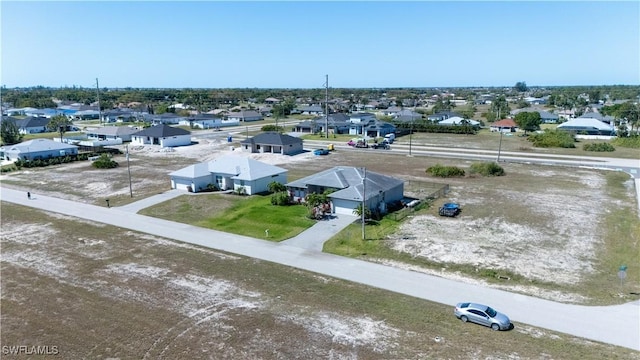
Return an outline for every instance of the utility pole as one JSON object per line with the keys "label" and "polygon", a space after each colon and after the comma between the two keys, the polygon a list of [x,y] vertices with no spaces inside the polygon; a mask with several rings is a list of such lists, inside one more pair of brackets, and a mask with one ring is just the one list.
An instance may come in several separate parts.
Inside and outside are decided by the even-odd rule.
{"label": "utility pole", "polygon": [[366,200],[366,168],[367,167],[363,168],[363,192],[362,199],[363,197],[362,204],[361,218],[362,222],[362,241],[366,240],[365,230],[365,226]]}
{"label": "utility pole", "polygon": [[100,102],[99,87],[98,78],[96,78],[96,82],[97,96],[98,107],[99,115],[99,119],[100,125],[102,125],[102,121],[101,112]]}
{"label": "utility pole", "polygon": [[126,146],[126,156],[128,172],[129,182],[130,194],[131,198],[133,198],[132,189],[131,174],[130,169],[129,156],[128,143]]}
{"label": "utility pole", "polygon": [[328,119],[328,74],[326,75],[325,90],[325,127],[326,137],[328,140],[329,136]]}

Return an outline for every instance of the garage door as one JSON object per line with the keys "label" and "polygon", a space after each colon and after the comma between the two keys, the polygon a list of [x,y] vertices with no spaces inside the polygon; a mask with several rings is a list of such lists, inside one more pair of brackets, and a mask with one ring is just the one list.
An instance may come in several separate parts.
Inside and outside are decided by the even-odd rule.
{"label": "garage door", "polygon": [[178,180],[173,180],[175,190],[176,189],[181,190],[188,191],[187,189],[191,184],[191,182],[189,181],[182,180],[176,179]]}

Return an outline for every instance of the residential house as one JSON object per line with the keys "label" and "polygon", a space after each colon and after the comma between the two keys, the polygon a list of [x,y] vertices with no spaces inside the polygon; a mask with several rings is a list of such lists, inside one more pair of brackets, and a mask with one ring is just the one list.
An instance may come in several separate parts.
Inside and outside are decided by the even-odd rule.
{"label": "residential house", "polygon": [[270,97],[264,100],[265,104],[271,104],[269,105],[277,104],[281,102],[282,101],[276,98]]}
{"label": "residential house", "polygon": [[78,154],[78,146],[68,144],[55,141],[48,139],[40,138],[30,140],[17,144],[7,146],[0,148],[0,152],[2,159],[10,161],[21,160],[31,160],[48,159],[58,157],[63,157],[69,155],[73,156]]}
{"label": "residential house", "polygon": [[299,109],[303,115],[321,115],[324,113],[324,109],[320,106],[316,105],[311,105],[313,106],[307,106],[299,108]]}
{"label": "residential house", "polygon": [[83,120],[100,119],[100,111],[96,110],[92,110],[90,109],[88,110],[79,110],[75,112],[70,116],[72,116],[74,120]]}
{"label": "residential house", "polygon": [[241,110],[237,112],[232,112],[227,114],[227,120],[232,121],[245,122],[258,121],[263,119],[263,116],[259,113],[253,110]]}
{"label": "residential house", "polygon": [[396,131],[396,127],[389,123],[380,121],[376,121],[371,123],[365,127],[364,133],[366,137],[376,138],[380,137],[384,137],[388,134],[395,133]]}
{"label": "residential house", "polygon": [[89,139],[106,140],[114,140],[119,139],[123,142],[128,142],[132,140],[132,136],[140,131],[140,129],[135,127],[123,126],[106,126],[88,130],[87,129],[86,134]]}
{"label": "residential house", "polygon": [[449,118],[454,117],[461,117],[463,116],[459,114],[454,112],[447,111],[445,112],[440,112],[430,115],[427,116],[427,120],[432,122],[436,122],[436,123]]}
{"label": "residential house", "polygon": [[239,124],[239,121],[235,120],[229,120],[222,117],[217,116],[210,114],[199,114],[201,115],[196,115],[185,118],[180,121],[178,125],[183,125],[190,126],[190,128],[213,129],[229,126],[234,126]]}
{"label": "residential house", "polygon": [[575,134],[598,135],[602,135],[611,136],[615,135],[615,128],[611,125],[594,118],[586,118],[581,117],[577,118],[571,119],[557,126],[557,129],[570,132]]}
{"label": "residential house", "polygon": [[615,120],[613,116],[607,115],[605,116],[598,112],[588,112],[580,116],[580,118],[592,118],[608,124],[612,124]]}
{"label": "residential house", "polygon": [[162,147],[186,146],[191,144],[191,134],[189,131],[179,128],[172,127],[165,124],[160,124],[145,129],[132,134],[132,144],[143,145],[159,145]]}
{"label": "residential house", "polygon": [[363,112],[359,112],[361,113],[356,113],[350,114],[349,121],[349,135],[366,135],[366,128],[370,125],[374,124],[377,120],[375,114],[371,113]]}
{"label": "residential house", "polygon": [[153,125],[165,124],[168,125],[175,125],[179,124],[181,120],[185,119],[185,117],[172,113],[167,112],[162,114],[157,115],[153,114],[154,115],[148,115],[148,119],[151,123]]}
{"label": "residential house", "polygon": [[270,153],[286,155],[291,155],[303,152],[303,140],[299,138],[276,132],[265,132],[244,140],[240,142],[242,150],[253,153]]}
{"label": "residential house", "polygon": [[470,125],[473,127],[480,127],[480,122],[470,119],[466,119],[462,117],[455,116],[440,121],[436,124],[441,125],[455,126],[462,125]]}
{"label": "residential house", "polygon": [[514,120],[512,119],[504,119],[495,122],[491,124],[490,129],[491,132],[506,132],[508,133],[517,131],[518,127]]}
{"label": "residential house", "polygon": [[332,213],[353,215],[354,210],[363,204],[372,211],[378,211],[385,214],[389,204],[403,200],[404,181],[399,179],[366,170],[362,168],[338,166],[286,184],[287,188],[295,201],[303,201],[310,194],[321,194],[328,190],[333,190],[328,196],[331,202]]}
{"label": "residential house", "polygon": [[272,182],[287,183],[287,170],[279,167],[268,164],[243,156],[230,155],[218,158],[212,161],[195,164],[176,171],[169,174],[171,179],[171,188],[197,192],[204,190],[211,184],[220,190],[242,191],[244,194],[251,195],[268,191],[268,185]]}
{"label": "residential house", "polygon": [[127,122],[134,122],[137,120],[136,115],[133,111],[128,110],[114,109],[116,110],[111,110],[103,112],[101,116],[102,116],[102,122],[106,123]]}
{"label": "residential house", "polygon": [[556,114],[554,114],[544,110],[536,108],[524,108],[520,109],[517,109],[510,112],[511,115],[514,116],[522,112],[536,112],[540,114],[542,124],[543,123],[550,124],[554,124],[559,122],[559,116]]}
{"label": "residential house", "polygon": [[16,120],[15,123],[17,125],[20,134],[30,134],[43,133],[48,131],[48,125],[51,119],[43,117],[36,117],[30,116],[25,118]]}

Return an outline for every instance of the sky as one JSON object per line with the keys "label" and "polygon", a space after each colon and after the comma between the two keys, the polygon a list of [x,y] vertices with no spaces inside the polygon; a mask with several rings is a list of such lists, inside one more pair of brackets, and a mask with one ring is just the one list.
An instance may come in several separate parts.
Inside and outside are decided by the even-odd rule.
{"label": "sky", "polygon": [[8,88],[38,86],[61,87],[95,87],[97,78],[101,88],[324,88],[326,74],[331,88],[455,87],[513,86],[522,80],[529,86],[640,85],[640,2],[586,1],[493,1],[489,2],[437,1],[279,1],[234,2],[212,1],[122,1],[100,2],[96,1],[46,2],[1,0],[0,5],[1,54],[0,83]]}

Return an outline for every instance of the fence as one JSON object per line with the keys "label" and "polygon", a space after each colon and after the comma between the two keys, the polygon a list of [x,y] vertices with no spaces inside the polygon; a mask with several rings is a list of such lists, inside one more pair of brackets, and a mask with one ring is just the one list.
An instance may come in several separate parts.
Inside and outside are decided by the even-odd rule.
{"label": "fence", "polygon": [[431,202],[436,199],[442,197],[448,193],[450,189],[449,185],[447,183],[441,187],[433,191],[422,196],[418,199],[419,203],[413,206],[406,206],[401,209],[396,211],[389,215],[391,218],[397,221],[401,220],[405,218],[416,211],[424,208],[425,204],[430,205]]}

